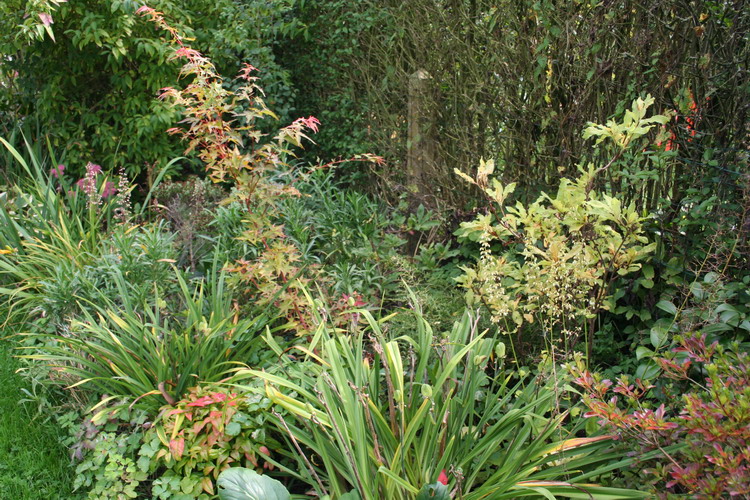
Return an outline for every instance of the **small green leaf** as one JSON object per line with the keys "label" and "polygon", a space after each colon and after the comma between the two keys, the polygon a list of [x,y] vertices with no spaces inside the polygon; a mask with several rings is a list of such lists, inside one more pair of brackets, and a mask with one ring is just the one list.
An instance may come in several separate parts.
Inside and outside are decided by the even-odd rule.
{"label": "small green leaf", "polygon": [[718,273],[714,272],[708,272],[704,277],[704,282],[708,284],[710,284],[716,282],[719,278],[719,277]]}
{"label": "small green leaf", "polygon": [[654,284],[653,280],[649,279],[642,279],[638,281],[640,282],[640,283],[644,288],[649,289],[653,288]]}
{"label": "small green leaf", "polygon": [[495,348],[495,353],[498,358],[503,359],[506,357],[506,345],[502,342],[498,342],[497,346]]}
{"label": "small green leaf", "polygon": [[644,346],[639,346],[636,350],[636,357],[639,361],[644,357],[649,357],[653,356],[654,352],[650,349]]}
{"label": "small green leaf", "polygon": [[701,328],[701,332],[708,334],[719,333],[733,330],[732,326],[725,323],[714,323]]}
{"label": "small green leaf", "polygon": [[653,280],[654,274],[654,270],[652,266],[650,265],[643,265],[642,270],[644,277],[649,280]]}
{"label": "small green leaf", "polygon": [[241,431],[241,425],[237,422],[231,422],[226,426],[225,431],[225,433],[229,436],[238,436]]}
{"label": "small green leaf", "polygon": [[677,314],[677,309],[675,305],[671,302],[666,300],[662,300],[656,304],[656,307],[664,311],[673,316]]}
{"label": "small green leaf", "polygon": [[667,341],[668,335],[668,330],[657,326],[650,329],[650,340],[652,345],[657,349],[663,345]]}
{"label": "small green leaf", "polygon": [[653,379],[655,377],[659,374],[659,367],[653,361],[649,361],[645,363],[638,366],[635,373],[635,377],[638,379],[647,380]]}
{"label": "small green leaf", "polygon": [[693,282],[690,286],[690,291],[696,299],[701,300],[705,297],[705,291],[702,286],[701,283],[697,282]]}

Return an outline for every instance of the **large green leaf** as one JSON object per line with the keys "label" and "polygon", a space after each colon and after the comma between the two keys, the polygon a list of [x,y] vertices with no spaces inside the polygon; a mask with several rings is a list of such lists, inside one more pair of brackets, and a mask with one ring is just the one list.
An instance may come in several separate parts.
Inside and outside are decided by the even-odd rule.
{"label": "large green leaf", "polygon": [[439,482],[429,484],[425,484],[418,493],[416,500],[450,500],[450,495],[447,486]]}
{"label": "large green leaf", "polygon": [[239,467],[225,470],[219,475],[218,482],[219,498],[222,500],[290,500],[290,495],[286,488],[278,481],[267,476],[257,474],[254,470]]}
{"label": "large green leaf", "polygon": [[339,500],[361,500],[361,498],[359,494],[356,490],[352,490],[352,491],[345,493],[339,497],[338,496]]}

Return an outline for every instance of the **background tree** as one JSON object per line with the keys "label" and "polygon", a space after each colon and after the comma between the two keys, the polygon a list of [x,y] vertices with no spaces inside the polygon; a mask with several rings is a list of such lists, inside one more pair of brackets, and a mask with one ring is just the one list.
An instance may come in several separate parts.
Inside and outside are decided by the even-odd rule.
{"label": "background tree", "polygon": [[[130,175],[138,174],[148,165],[165,162],[181,153],[181,145],[164,133],[176,120],[179,112],[156,98],[160,88],[177,85],[178,67],[169,59],[167,42],[134,17],[139,3],[129,0],[57,3],[10,0],[0,7],[2,22],[0,73],[4,85],[0,86],[0,129],[5,136],[19,123],[38,124],[59,151],[65,148],[70,165],[83,165],[92,160],[112,167],[124,166]],[[273,96],[272,103],[283,119],[289,114],[292,93],[288,75],[276,62],[272,51],[275,37],[294,26],[283,21],[293,0],[277,2],[221,0],[217,2],[157,0],[148,4],[170,16],[178,29],[197,39],[200,46],[209,47],[211,56],[222,73],[235,75],[245,61],[263,68],[262,83]]]}
{"label": "background tree", "polygon": [[[368,144],[396,165],[406,163],[409,76],[419,69],[429,74],[431,112],[436,116],[435,142],[438,154],[431,171],[425,172],[424,201],[432,205],[462,206],[470,192],[455,188],[454,167],[467,172],[479,164],[479,158],[494,159],[504,180],[517,182],[530,199],[541,189],[556,185],[560,177],[574,173],[560,169],[589,157],[591,151],[580,135],[588,120],[600,122],[623,111],[637,95],[653,94],[658,111],[673,110],[681,117],[668,128],[676,143],[700,143],[669,162],[650,166],[650,189],[626,194],[652,209],[660,195],[680,200],[686,186],[675,188],[684,172],[712,177],[714,167],[735,164],[737,150],[748,144],[748,49],[746,33],[750,27],[750,16],[742,1],[642,2],[634,0],[590,1],[521,0],[517,1],[459,0],[369,1],[313,0],[297,3],[297,15],[309,28],[304,50],[289,50],[286,56],[300,94],[299,109],[322,118],[321,150],[334,154]],[[603,180],[612,192],[623,191],[632,180],[618,163]],[[403,182],[401,167],[377,171],[378,180],[389,187]],[[715,154],[716,165],[702,165],[709,147]]]}

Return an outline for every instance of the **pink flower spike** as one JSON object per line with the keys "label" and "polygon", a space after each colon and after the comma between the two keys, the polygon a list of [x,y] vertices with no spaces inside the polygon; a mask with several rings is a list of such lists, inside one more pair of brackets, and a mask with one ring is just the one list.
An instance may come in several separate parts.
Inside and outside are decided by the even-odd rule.
{"label": "pink flower spike", "polygon": [[52,168],[50,171],[51,176],[55,177],[56,178],[61,178],[64,173],[65,167],[66,166],[61,164],[56,167]]}
{"label": "pink flower spike", "polygon": [[118,191],[113,182],[109,181],[107,181],[102,192],[102,198],[105,199],[109,198],[111,196],[115,195]]}
{"label": "pink flower spike", "polygon": [[86,167],[87,173],[88,175],[95,176],[102,172],[102,168],[100,165],[89,162]]}
{"label": "pink flower spike", "polygon": [[144,5],[137,9],[136,14],[140,15],[140,14],[152,12],[155,10],[153,8],[146,6],[148,5]]}

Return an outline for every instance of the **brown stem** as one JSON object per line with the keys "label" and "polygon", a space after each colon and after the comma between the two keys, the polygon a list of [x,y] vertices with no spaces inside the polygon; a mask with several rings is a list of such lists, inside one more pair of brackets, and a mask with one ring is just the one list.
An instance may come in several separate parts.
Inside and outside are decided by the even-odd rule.
{"label": "brown stem", "polygon": [[157,387],[159,391],[169,405],[174,405],[177,401],[166,391],[165,387],[165,383],[163,381],[158,383]]}

